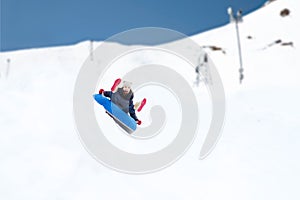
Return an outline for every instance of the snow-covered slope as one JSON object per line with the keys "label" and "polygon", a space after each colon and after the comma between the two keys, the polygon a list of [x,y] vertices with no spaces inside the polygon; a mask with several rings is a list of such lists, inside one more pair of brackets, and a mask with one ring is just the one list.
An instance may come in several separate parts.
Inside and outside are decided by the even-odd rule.
{"label": "snow-covered slope", "polygon": [[[299,61],[297,61],[297,45],[300,41],[299,32],[296,27],[300,25],[297,7],[298,2],[294,1],[280,0],[263,7],[252,14],[243,18],[243,23],[239,23],[239,29],[241,41],[243,64],[245,75],[244,85],[248,87],[256,87],[259,85],[292,85],[298,83],[296,75],[297,65]],[[215,46],[223,49],[223,54],[219,51],[210,54],[219,70],[225,84],[229,84],[227,89],[233,89],[239,81],[238,71],[239,67],[239,63],[235,25],[232,23],[227,26],[216,29],[194,37],[192,38],[205,47]],[[286,8],[290,10],[290,15],[283,17],[279,14]],[[289,78],[284,78],[284,81],[279,81],[285,73]],[[235,74],[237,76],[231,77]]]}
{"label": "snow-covered slope", "polygon": [[[300,162],[297,154],[300,150],[300,115],[299,96],[300,84],[298,77],[300,71],[299,46],[299,2],[295,0],[278,0],[267,5],[248,16],[244,17],[244,22],[239,25],[241,37],[243,61],[245,72],[245,78],[242,85],[239,84],[239,67],[236,35],[234,23],[193,37],[191,38],[204,47],[214,46],[222,48],[224,52],[207,49],[217,68],[224,84],[227,99],[226,120],[221,139],[212,154],[204,160],[198,160],[199,151],[203,138],[199,137],[185,155],[171,167],[156,173],[138,176],[127,175],[112,171],[101,165],[90,156],[82,146],[75,130],[72,113],[72,98],[75,80],[82,65],[89,53],[90,46],[89,41],[72,46],[1,53],[0,58],[0,199],[157,199],[274,199],[299,199],[298,185]],[[290,15],[283,17],[279,13],[286,8],[290,10]]]}

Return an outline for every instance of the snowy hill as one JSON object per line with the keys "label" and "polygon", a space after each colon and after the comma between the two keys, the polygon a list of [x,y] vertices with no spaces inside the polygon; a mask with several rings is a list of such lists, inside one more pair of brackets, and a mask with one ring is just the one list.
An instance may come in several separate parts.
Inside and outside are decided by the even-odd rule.
{"label": "snowy hill", "polygon": [[[237,43],[234,23],[192,37],[198,44],[206,48],[221,76],[226,94],[226,119],[221,138],[213,152],[204,160],[197,160],[204,136],[200,135],[182,158],[170,167],[156,173],[138,176],[122,174],[104,167],[91,157],[83,147],[77,134],[73,119],[72,105],[74,84],[80,68],[90,53],[90,43],[86,42],[71,46],[0,53],[0,162],[0,199],[157,199],[252,199],[299,199],[298,185],[300,162],[297,154],[300,150],[300,115],[299,96],[300,84],[298,76],[300,72],[299,43],[299,2],[295,0],[278,0],[266,5],[257,11],[245,17],[243,23],[239,24],[241,39],[243,61],[245,70],[245,78],[242,85],[239,84]],[[286,16],[279,15],[285,8],[291,12]],[[204,94],[205,87],[200,84],[201,94]],[[203,96],[205,106],[209,105]],[[98,42],[94,48],[102,43]],[[217,51],[211,49],[222,49]]]}

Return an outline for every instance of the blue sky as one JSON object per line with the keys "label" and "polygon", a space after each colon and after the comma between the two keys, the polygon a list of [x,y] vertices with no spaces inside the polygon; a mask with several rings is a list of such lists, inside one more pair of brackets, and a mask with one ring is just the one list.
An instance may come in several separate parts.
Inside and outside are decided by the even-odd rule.
{"label": "blue sky", "polygon": [[88,40],[104,40],[115,34],[129,29],[148,26],[174,29],[187,35],[191,35],[223,25],[229,22],[227,11],[229,5],[235,10],[242,9],[245,14],[249,13],[263,5],[266,0],[164,0],[1,0],[1,30],[0,51],[6,51],[30,48],[74,44],[81,41]]}

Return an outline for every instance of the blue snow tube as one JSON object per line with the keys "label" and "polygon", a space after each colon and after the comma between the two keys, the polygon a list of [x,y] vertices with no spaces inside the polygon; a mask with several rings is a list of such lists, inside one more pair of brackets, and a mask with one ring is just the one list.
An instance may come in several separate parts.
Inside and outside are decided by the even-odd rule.
{"label": "blue snow tube", "polygon": [[98,103],[104,107],[104,108],[108,113],[108,114],[112,116],[118,125],[126,131],[126,132],[131,133],[135,131],[137,127],[135,120],[113,103],[107,98],[99,94],[94,94],[93,96],[94,98],[97,102]]}

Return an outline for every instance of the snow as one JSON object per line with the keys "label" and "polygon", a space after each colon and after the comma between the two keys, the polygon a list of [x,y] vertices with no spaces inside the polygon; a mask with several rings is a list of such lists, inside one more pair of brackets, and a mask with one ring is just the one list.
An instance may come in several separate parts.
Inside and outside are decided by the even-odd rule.
{"label": "snow", "polygon": [[[86,42],[71,46],[17,51],[0,53],[0,162],[0,199],[18,200],[23,199],[155,199],[204,199],[208,200],[221,199],[233,200],[238,199],[250,200],[257,199],[286,199],[295,200],[300,198],[298,190],[300,174],[300,162],[298,154],[300,150],[300,115],[299,96],[300,82],[298,76],[300,72],[299,46],[299,0],[280,0],[267,5],[244,18],[244,22],[239,24],[242,46],[242,52],[245,71],[245,78],[240,86],[238,70],[239,66],[235,26],[231,24],[191,37],[197,44],[205,46],[213,45],[223,48],[226,54],[218,51],[207,50],[219,72],[224,85],[226,96],[226,120],[221,139],[210,155],[203,160],[198,160],[199,153],[204,135],[199,136],[184,156],[174,164],[159,172],[143,175],[129,175],[116,172],[101,165],[84,149],[77,134],[73,118],[72,104],[74,84],[80,68],[89,54],[90,43]],[[204,95],[201,108],[210,105],[202,88],[198,95]],[[290,9],[291,14],[285,17],[280,17],[280,11],[285,8]],[[293,42],[293,46],[282,46],[283,42]],[[6,76],[8,64],[6,59],[10,59],[8,76]],[[282,43],[270,45],[279,38]],[[208,120],[204,121],[203,127],[207,127]],[[207,107],[205,113],[210,114]]]}

